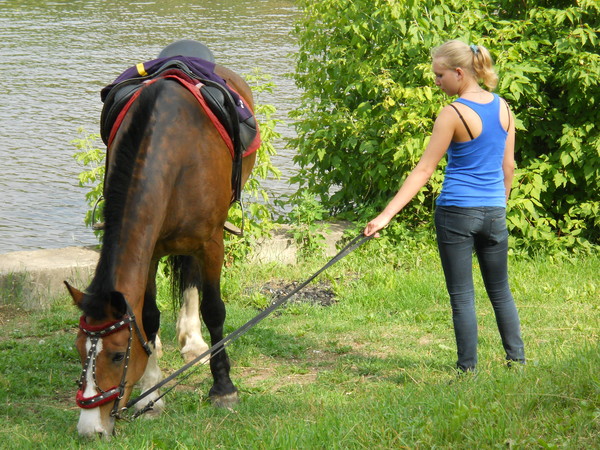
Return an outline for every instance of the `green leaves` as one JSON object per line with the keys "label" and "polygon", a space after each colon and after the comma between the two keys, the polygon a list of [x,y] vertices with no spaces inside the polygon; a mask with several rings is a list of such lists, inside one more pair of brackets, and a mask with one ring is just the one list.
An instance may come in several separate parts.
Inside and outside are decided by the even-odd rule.
{"label": "green leaves", "polygon": [[[331,213],[345,215],[355,221],[368,220],[371,210],[383,207],[399,187],[400,182],[414,166],[422,154],[437,113],[449,101],[434,85],[430,67],[430,49],[446,40],[456,38],[485,45],[495,58],[500,78],[498,93],[508,100],[514,113],[517,130],[515,190],[509,201],[509,224],[519,246],[528,252],[537,248],[574,248],[587,241],[597,245],[600,232],[595,214],[600,196],[600,54],[600,4],[594,0],[563,1],[549,9],[545,0],[529,1],[526,6],[500,0],[484,2],[450,0],[442,3],[432,0],[354,0],[300,0],[304,13],[296,28],[300,48],[296,61],[296,82],[305,94],[294,116],[298,137],[290,143],[299,150],[295,160],[300,169],[293,181],[317,196]],[[403,212],[402,217],[409,223],[422,223],[432,208],[441,187],[442,175],[438,170],[429,184]]]}
{"label": "green leaves", "polygon": [[[104,200],[101,200],[103,193],[105,166],[105,152],[96,146],[100,144],[100,134],[91,134],[81,127],[77,130],[81,136],[69,142],[76,147],[77,151],[73,156],[77,162],[87,168],[79,174],[79,186],[88,189],[85,196],[87,202],[90,208],[85,214],[84,223],[88,226],[94,225],[93,221],[100,222],[103,215]],[[101,239],[103,235],[103,230],[94,230],[95,236]]]}
{"label": "green leaves", "polygon": [[[420,38],[420,29],[413,20],[406,20],[406,9],[415,8],[414,2],[376,2],[371,6],[364,2],[327,1],[323,2],[304,2],[305,18],[298,31],[301,52],[298,57],[296,81],[306,91],[302,103],[296,111],[298,137],[291,144],[300,150],[295,160],[302,169],[293,180],[318,195],[327,208],[338,214],[371,204],[373,197],[383,186],[388,197],[398,186],[380,183],[391,171],[401,174],[406,172],[413,162],[395,156],[403,135],[419,136],[420,145],[426,135],[418,131],[423,121],[418,114],[402,114],[414,104],[433,99],[430,88],[414,90],[411,79],[423,79],[425,71],[421,68],[407,72],[398,70],[398,60],[420,56],[421,61],[429,50],[415,44]],[[332,196],[330,187],[337,192]],[[323,80],[323,73],[330,75]],[[385,3],[386,8],[378,7]]]}

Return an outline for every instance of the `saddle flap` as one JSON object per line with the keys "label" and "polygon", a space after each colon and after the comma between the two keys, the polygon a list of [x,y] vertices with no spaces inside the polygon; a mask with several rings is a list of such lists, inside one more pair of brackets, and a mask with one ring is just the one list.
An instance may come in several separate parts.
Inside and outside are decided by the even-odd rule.
{"label": "saddle flap", "polygon": [[230,136],[233,136],[233,123],[231,115],[226,108],[226,100],[224,92],[215,86],[204,85],[200,88],[200,92],[210,109],[225,128]]}
{"label": "saddle flap", "polygon": [[130,80],[119,85],[112,89],[106,99],[101,112],[100,127],[100,132],[103,142],[108,146],[109,137],[113,126],[120,112],[135,92],[142,87],[143,83],[139,80]]}

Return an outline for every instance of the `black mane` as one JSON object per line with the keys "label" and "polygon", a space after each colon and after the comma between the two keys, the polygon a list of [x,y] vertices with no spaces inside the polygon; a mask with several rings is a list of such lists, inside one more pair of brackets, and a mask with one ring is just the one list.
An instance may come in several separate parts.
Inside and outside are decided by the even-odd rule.
{"label": "black mane", "polygon": [[114,287],[114,268],[116,252],[119,245],[121,228],[125,206],[141,142],[149,131],[148,126],[155,107],[157,98],[161,90],[164,80],[160,80],[144,88],[128,113],[132,118],[129,128],[120,130],[120,136],[115,140],[118,144],[111,147],[110,151],[115,153],[115,163],[108,174],[105,189],[105,204],[104,211],[105,229],[101,254],[92,282],[86,291],[85,297],[81,307],[84,314],[98,320],[106,318],[106,304]]}

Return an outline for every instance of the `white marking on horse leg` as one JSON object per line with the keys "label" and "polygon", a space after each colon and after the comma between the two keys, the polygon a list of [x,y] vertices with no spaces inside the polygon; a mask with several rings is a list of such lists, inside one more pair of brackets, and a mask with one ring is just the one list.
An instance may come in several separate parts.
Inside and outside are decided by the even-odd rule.
{"label": "white marking on horse leg", "polygon": [[[149,389],[161,381],[163,377],[160,369],[158,365],[158,360],[162,354],[162,344],[158,335],[156,335],[154,346],[151,342],[152,353],[149,357],[145,371],[142,377],[138,383],[142,393]],[[152,401],[157,401],[153,404],[153,409],[149,411],[146,415],[153,416],[159,415],[164,409],[164,400],[162,399],[156,400],[160,394],[158,390],[150,394],[138,403],[135,406],[137,410],[143,409],[146,405]]]}
{"label": "white marking on horse leg", "polygon": [[[176,332],[178,341],[181,348],[181,353],[187,363],[205,352],[209,347],[203,339],[201,333],[201,325],[199,311],[199,296],[197,288],[189,288],[184,291],[183,298],[183,304],[181,308],[177,322]],[[203,363],[209,360],[208,354],[202,361]]]}
{"label": "white marking on horse leg", "polygon": [[154,343],[154,347],[152,351],[155,356],[156,354],[156,358],[158,359],[162,358],[163,352],[163,348],[162,343],[158,334],[157,333],[155,339]]}
{"label": "white marking on horse leg", "polygon": [[[107,436],[109,432],[105,428],[102,423],[100,412],[100,408],[96,407],[97,408],[85,409],[81,409],[80,415],[77,427],[79,435],[87,437],[93,437],[99,434]],[[85,389],[82,395],[87,398],[92,397],[98,394],[93,376],[92,367],[93,361],[102,350],[102,340],[99,338],[97,345],[95,354],[90,359],[86,372]],[[86,352],[89,353],[91,346],[91,339],[88,337],[86,341]]]}

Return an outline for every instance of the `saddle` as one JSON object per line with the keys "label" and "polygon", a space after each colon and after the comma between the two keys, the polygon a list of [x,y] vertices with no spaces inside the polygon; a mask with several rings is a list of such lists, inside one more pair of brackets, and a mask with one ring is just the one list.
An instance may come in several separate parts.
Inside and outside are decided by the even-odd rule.
{"label": "saddle", "polygon": [[207,72],[206,67],[214,67],[213,63],[201,64],[205,61],[193,61],[193,67],[180,59],[188,60],[197,58],[177,57],[179,58],[168,58],[164,61],[159,60],[151,61],[147,73],[145,68],[146,64],[136,66],[137,76],[131,77],[132,73],[131,69],[123,73],[115,82],[102,90],[102,97],[104,104],[101,115],[100,131],[103,142],[109,146],[124,114],[124,108],[128,108],[137,92],[150,81],[160,78],[174,78],[194,93],[204,108],[210,110],[211,119],[216,118],[219,131],[225,130],[231,144],[230,149],[233,160],[232,186],[234,193],[233,201],[239,201],[241,194],[241,165],[242,157],[257,150],[260,140],[256,119],[250,109],[239,95],[230,89],[223,80]]}

